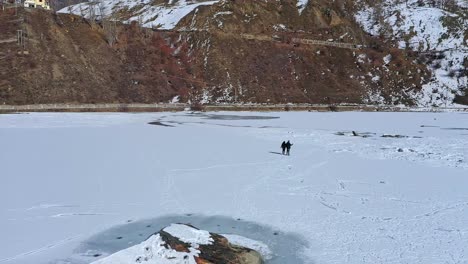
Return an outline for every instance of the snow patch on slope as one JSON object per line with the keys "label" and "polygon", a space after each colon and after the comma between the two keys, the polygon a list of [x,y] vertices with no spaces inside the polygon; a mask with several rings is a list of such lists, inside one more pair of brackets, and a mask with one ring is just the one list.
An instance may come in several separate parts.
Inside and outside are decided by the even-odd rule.
{"label": "snow patch on slope", "polygon": [[[100,1],[92,1],[70,6],[62,9],[57,12],[62,13],[68,13],[82,16],[88,19],[94,17],[99,20],[102,17],[110,17],[120,12],[130,12],[130,18],[127,18],[121,21],[128,24],[133,21],[137,21],[144,27],[157,28],[167,30],[172,29],[186,16],[200,6],[205,6],[212,5],[219,2],[221,0],[205,1],[198,1],[180,0],[175,2],[171,0],[166,4],[159,4],[153,5],[151,0],[142,0],[138,2],[130,0],[102,0]],[[121,20],[118,16],[114,18]]]}
{"label": "snow patch on slope", "polygon": [[376,8],[368,6],[361,1],[361,10],[356,13],[355,18],[368,33],[376,36],[382,34],[395,41],[400,49],[408,48],[422,53],[437,55],[438,59],[427,64],[433,75],[431,81],[423,86],[422,91],[413,97],[420,106],[434,106],[451,105],[456,95],[461,93],[468,84],[468,77],[458,74],[463,68],[464,59],[468,57],[468,41],[464,40],[465,31],[468,26],[468,21],[459,14],[446,11],[435,7],[419,6],[416,0],[410,0],[403,3],[393,2],[382,5],[382,17],[377,17]]}
{"label": "snow patch on slope", "polygon": [[308,3],[309,0],[298,0],[297,5],[298,10],[299,8],[299,13],[302,14],[302,13],[306,7]]}

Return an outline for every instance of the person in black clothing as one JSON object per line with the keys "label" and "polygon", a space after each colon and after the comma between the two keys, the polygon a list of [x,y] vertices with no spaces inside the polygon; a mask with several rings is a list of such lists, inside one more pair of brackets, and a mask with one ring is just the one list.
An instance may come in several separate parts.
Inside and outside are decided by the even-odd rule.
{"label": "person in black clothing", "polygon": [[286,147],[286,143],[284,140],[281,145],[282,150],[282,154],[285,155]]}
{"label": "person in black clothing", "polygon": [[293,144],[291,144],[289,140],[288,140],[286,144],[285,143],[286,147],[286,155],[290,155],[290,151],[291,147]]}

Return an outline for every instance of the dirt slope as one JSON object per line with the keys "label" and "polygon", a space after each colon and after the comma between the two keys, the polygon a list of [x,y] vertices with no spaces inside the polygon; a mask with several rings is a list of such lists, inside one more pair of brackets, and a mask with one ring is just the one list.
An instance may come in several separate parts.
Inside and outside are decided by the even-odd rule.
{"label": "dirt slope", "polygon": [[[89,23],[78,17],[66,15],[57,15],[41,10],[19,11],[25,22],[5,23],[18,18],[8,12],[0,12],[0,40],[15,37],[16,29],[22,29],[28,34],[24,50],[15,43],[0,43],[0,104],[127,102],[168,102],[178,95],[180,101],[225,102],[263,102],[275,103],[294,102],[317,103],[365,103],[372,97],[378,96],[382,102],[389,104],[413,104],[411,94],[417,92],[422,82],[430,77],[423,65],[414,64],[414,54],[408,54],[403,51],[386,48],[379,40],[369,38],[354,24],[346,10],[346,3],[328,5],[319,0],[311,5],[299,16],[294,1],[241,1],[237,0],[221,5],[200,8],[196,13],[188,16],[179,24],[177,31],[156,31],[141,28],[137,25],[118,25],[118,42],[112,46],[107,43],[105,33],[101,25]],[[362,44],[371,47],[359,50],[296,43],[293,38],[309,39]],[[392,54],[392,63],[386,63],[384,59],[388,54]],[[240,34],[252,35],[253,39]]]}

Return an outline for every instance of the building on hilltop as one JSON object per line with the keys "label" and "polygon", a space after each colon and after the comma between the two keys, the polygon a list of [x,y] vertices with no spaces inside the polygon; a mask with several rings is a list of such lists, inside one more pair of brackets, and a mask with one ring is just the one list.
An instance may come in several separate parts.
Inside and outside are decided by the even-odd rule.
{"label": "building on hilltop", "polygon": [[25,0],[24,5],[24,7],[31,8],[42,8],[48,10],[50,10],[51,9],[48,0]]}

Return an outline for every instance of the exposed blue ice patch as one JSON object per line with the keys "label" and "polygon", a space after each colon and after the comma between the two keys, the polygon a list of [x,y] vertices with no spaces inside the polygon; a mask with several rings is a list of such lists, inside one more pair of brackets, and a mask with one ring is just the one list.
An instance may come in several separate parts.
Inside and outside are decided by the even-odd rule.
{"label": "exposed blue ice patch", "polygon": [[299,235],[290,233],[286,233],[261,224],[222,216],[207,216],[186,214],[188,215],[175,215],[132,222],[122,225],[117,226],[97,234],[84,241],[75,251],[72,257],[65,260],[57,260],[51,263],[58,264],[66,263],[73,264],[81,264],[91,262],[145,241],[148,237],[173,223],[180,223],[189,224],[201,229],[220,234],[234,234],[258,241],[262,242],[268,246],[273,253],[273,257],[265,262],[267,264],[276,264],[293,263],[298,264],[313,263],[312,261],[303,259],[302,254],[308,247],[307,241]]}

